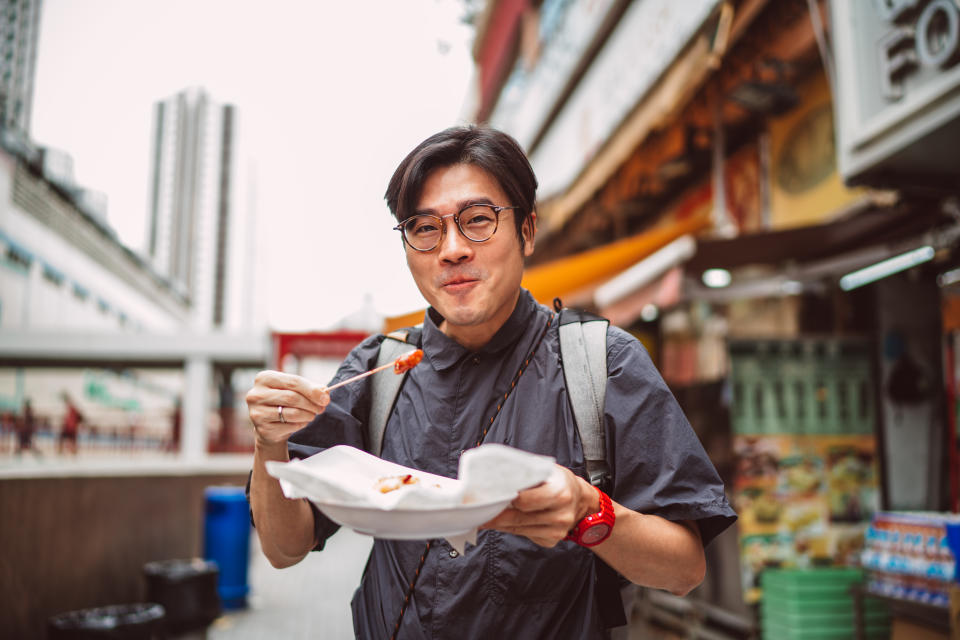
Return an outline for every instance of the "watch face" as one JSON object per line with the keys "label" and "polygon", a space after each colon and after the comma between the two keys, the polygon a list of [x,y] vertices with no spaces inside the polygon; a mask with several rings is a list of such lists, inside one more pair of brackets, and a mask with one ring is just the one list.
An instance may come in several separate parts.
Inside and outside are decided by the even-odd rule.
{"label": "watch face", "polygon": [[603,523],[597,523],[585,530],[582,535],[581,540],[582,544],[590,546],[588,545],[596,544],[605,539],[609,533],[611,529],[610,525]]}

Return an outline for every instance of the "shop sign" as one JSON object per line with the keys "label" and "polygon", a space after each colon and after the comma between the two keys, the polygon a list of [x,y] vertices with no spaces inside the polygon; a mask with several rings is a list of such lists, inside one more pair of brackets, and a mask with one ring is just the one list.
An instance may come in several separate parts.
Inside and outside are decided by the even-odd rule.
{"label": "shop sign", "polygon": [[960,61],[960,10],[953,0],[934,0],[919,12],[920,0],[886,0],[875,2],[876,10],[891,29],[879,41],[881,92],[884,98],[893,101],[902,99],[905,94],[905,80],[915,75],[920,67],[949,69]]}
{"label": "shop sign", "polygon": [[955,0],[881,0],[858,2],[831,1],[833,38],[836,58],[836,105],[838,128],[838,162],[845,181],[882,186],[910,186],[891,184],[891,179],[938,181],[946,182],[960,170],[960,158],[955,151],[960,132],[960,4]]}

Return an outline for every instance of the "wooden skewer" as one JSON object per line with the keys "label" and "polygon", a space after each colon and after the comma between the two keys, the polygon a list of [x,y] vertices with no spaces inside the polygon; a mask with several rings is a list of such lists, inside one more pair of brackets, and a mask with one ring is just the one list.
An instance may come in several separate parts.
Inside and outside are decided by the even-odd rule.
{"label": "wooden skewer", "polygon": [[[417,349],[406,354],[401,355],[392,362],[375,368],[369,371],[357,375],[342,381],[326,388],[328,392],[332,390],[389,368],[396,367],[398,362],[405,358],[409,357],[417,351]],[[402,373],[416,365],[420,361],[419,358],[413,364],[406,366],[403,370],[397,373]],[[419,355],[422,357],[422,353]]]}
{"label": "wooden skewer", "polygon": [[371,370],[357,375],[325,388],[328,392],[345,385],[389,368],[393,368],[395,364],[393,361],[389,363],[375,368]]}

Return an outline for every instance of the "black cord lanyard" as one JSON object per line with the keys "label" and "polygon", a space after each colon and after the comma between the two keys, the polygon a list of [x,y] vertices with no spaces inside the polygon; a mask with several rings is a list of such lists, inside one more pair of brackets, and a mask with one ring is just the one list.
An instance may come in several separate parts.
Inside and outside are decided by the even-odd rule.
{"label": "black cord lanyard", "polygon": [[[517,382],[533,358],[553,322],[554,315],[552,313],[547,321],[546,325],[530,352],[519,368],[502,398],[498,403],[495,413],[485,425],[476,445],[480,446],[501,410],[509,396],[516,387]],[[395,640],[403,618],[428,554],[432,546],[432,541],[427,541],[425,548],[415,572],[409,584],[390,640]]]}

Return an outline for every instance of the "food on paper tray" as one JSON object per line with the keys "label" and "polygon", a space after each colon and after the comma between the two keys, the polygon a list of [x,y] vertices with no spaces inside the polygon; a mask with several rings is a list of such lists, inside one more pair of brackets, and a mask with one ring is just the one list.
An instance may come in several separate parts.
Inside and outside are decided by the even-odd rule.
{"label": "food on paper tray", "polygon": [[411,474],[402,474],[398,475],[380,477],[374,484],[374,488],[381,493],[385,494],[403,488],[404,486],[419,485],[428,489],[443,489],[441,485],[435,482],[432,484],[421,483],[421,478]]}
{"label": "food on paper tray", "polygon": [[410,474],[404,474],[406,475],[381,477],[375,483],[375,488],[382,493],[387,493],[401,488],[402,486],[416,484],[420,481],[418,478]]}
{"label": "food on paper tray", "polygon": [[489,443],[466,451],[461,457],[456,479],[397,464],[347,445],[333,446],[307,458],[289,462],[267,461],[266,466],[268,474],[279,479],[285,496],[292,499],[307,498],[327,517],[334,522],[365,534],[387,539],[413,540],[444,538],[463,554],[465,541],[473,542],[478,527],[498,515],[520,491],[548,480],[555,469],[554,459],[498,444]]}

